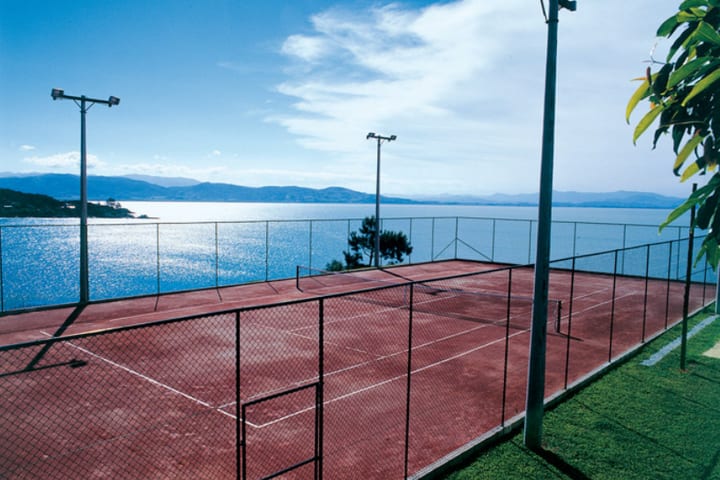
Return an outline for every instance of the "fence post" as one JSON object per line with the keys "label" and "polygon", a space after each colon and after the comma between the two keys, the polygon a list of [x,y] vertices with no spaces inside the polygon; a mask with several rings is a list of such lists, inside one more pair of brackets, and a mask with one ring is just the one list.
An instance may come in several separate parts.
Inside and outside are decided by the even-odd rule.
{"label": "fence post", "polygon": [[214,222],[215,230],[215,280],[216,288],[220,287],[219,286],[219,249],[218,228],[218,222]]}
{"label": "fence post", "polygon": [[495,245],[496,231],[496,220],[497,219],[493,218],[492,223],[492,237],[491,242],[492,240],[491,247],[491,261],[494,262]]}
{"label": "fence post", "polygon": [[459,222],[459,217],[456,216],[455,229],[455,240],[454,255],[454,259],[457,260],[458,256],[458,242]]}
{"label": "fence post", "polygon": [[503,386],[501,412],[501,426],[505,427],[506,405],[507,381],[508,371],[509,343],[510,329],[511,307],[512,283],[512,274],[513,268],[508,268],[508,286],[507,291],[506,314],[505,343],[503,375]]}
{"label": "fence post", "polygon": [[240,334],[240,311],[235,311],[235,342],[236,346],[235,357],[235,394],[236,416],[236,429],[235,433],[236,437],[236,478],[240,479],[242,473],[240,469],[242,462],[241,448],[244,449],[243,425],[242,425],[240,412],[241,406],[241,378],[240,373],[241,369]]}
{"label": "fence post", "polygon": [[158,222],[156,225],[156,268],[157,290],[158,296],[161,292],[161,282],[160,278],[161,276],[160,253],[160,225]]}
{"label": "fence post", "polygon": [[313,247],[312,249],[313,243],[313,221],[309,219],[309,262],[308,266],[312,269],[312,253]]}
{"label": "fence post", "polygon": [[316,464],[315,479],[322,479],[323,465],[323,443],[324,437],[323,430],[324,408],[324,298],[319,299],[318,324],[318,381],[316,411]]}
{"label": "fence post", "polygon": [[646,248],[646,261],[645,280],[644,297],[643,316],[642,331],[641,342],[645,343],[647,312],[648,291],[649,279],[650,251],[650,245],[648,244]]}
{"label": "fence post", "polygon": [[567,391],[569,378],[569,369],[570,351],[572,334],[571,330],[573,309],[574,287],[576,268],[576,257],[573,255],[571,270],[570,293],[568,312],[568,322],[566,342],[565,376],[564,381],[564,387]]}
{"label": "fence post", "polygon": [[0,312],[5,312],[4,303],[4,285],[3,264],[3,250],[2,245],[3,237],[2,233],[3,229],[0,226]]}
{"label": "fence post", "polygon": [[[406,407],[405,430],[404,474],[404,478],[408,478],[409,470],[409,443],[410,421],[411,390],[412,357],[413,335],[413,325],[414,283],[410,283],[409,288],[410,289],[408,303],[409,307],[408,318],[408,336],[407,361],[406,384]],[[405,286],[400,288],[408,288],[409,287]]]}
{"label": "fence post", "polygon": [[[683,304],[683,315],[682,324],[680,370],[685,370],[686,366],[688,315],[690,290],[691,284],[693,247],[694,239],[695,205],[691,207],[690,225],[688,239],[687,258],[686,273]],[[692,192],[695,193],[697,189],[697,182],[692,185]]]}
{"label": "fence post", "polygon": [[612,296],[611,305],[610,328],[609,349],[608,358],[608,362],[611,362],[612,358],[613,339],[614,329],[614,321],[616,298],[616,283],[617,277],[618,259],[618,255],[619,251],[615,249],[614,256],[614,266],[613,279]]}
{"label": "fence post", "polygon": [[431,228],[432,229],[431,234],[431,261],[434,262],[435,260],[434,253],[435,233],[435,217],[432,217]]}
{"label": "fence post", "polygon": [[269,273],[269,221],[264,222],[266,226],[265,233],[265,281],[268,281]]}

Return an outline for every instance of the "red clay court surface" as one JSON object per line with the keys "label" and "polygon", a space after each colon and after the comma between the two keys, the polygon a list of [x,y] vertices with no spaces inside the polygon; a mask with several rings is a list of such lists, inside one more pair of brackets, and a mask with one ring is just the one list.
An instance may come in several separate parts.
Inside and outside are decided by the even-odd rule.
{"label": "red clay court surface", "polygon": [[[352,297],[332,296],[320,301],[303,301],[323,295],[403,282],[402,278],[378,271],[359,273],[366,280],[347,283],[345,277],[304,280],[304,291],[298,291],[293,280],[89,305],[67,331],[68,335],[180,317],[200,316],[189,320],[77,338],[53,344],[32,371],[23,371],[44,345],[0,350],[0,478],[235,478],[238,471],[255,480],[312,458],[316,444],[316,420],[320,420],[323,478],[404,478],[407,439],[407,472],[412,475],[478,437],[494,429],[524,410],[529,338],[529,311],[523,302],[511,302],[509,327],[504,305],[464,291],[491,291],[499,298],[508,292],[509,273],[504,270],[427,284],[433,288],[415,288],[412,323],[408,309],[393,305],[410,291],[403,286]],[[682,314],[683,283],[576,272],[570,303],[570,271],[551,271],[550,298],[563,301],[558,332],[550,311],[547,338],[546,396],[550,396],[676,322]],[[73,310],[64,308],[0,317],[0,344],[48,339]],[[459,274],[495,270],[500,265],[450,261],[392,268],[394,274],[421,281]],[[512,296],[529,297],[532,293],[533,270],[521,267],[512,271]],[[700,283],[691,288],[691,311],[713,294]],[[313,461],[280,478],[313,478],[316,466]],[[322,417],[316,417],[318,370],[323,368]],[[318,361],[320,308],[323,314],[323,362]],[[247,416],[244,424],[238,421],[237,394]],[[280,302],[286,305],[235,312],[230,311]],[[238,345],[240,369],[239,393],[236,372]],[[295,388],[301,389],[282,396],[273,395]]]}

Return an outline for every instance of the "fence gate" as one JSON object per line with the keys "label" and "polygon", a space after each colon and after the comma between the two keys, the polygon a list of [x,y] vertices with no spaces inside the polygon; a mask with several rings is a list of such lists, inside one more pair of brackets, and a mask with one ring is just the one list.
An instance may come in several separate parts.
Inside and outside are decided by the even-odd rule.
{"label": "fence gate", "polygon": [[297,478],[322,479],[322,406],[320,382],[315,382],[250,401],[242,404],[242,436],[244,443],[241,472],[243,480],[269,479],[278,477],[292,471],[296,472]]}

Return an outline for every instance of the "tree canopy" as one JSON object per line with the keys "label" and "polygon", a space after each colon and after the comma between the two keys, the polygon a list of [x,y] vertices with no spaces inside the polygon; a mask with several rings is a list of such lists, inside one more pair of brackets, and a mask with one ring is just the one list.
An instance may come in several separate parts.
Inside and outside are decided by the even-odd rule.
{"label": "tree canopy", "polygon": [[[349,251],[342,251],[346,262],[344,267],[341,262],[334,260],[327,265],[328,270],[335,270],[360,268],[374,264],[375,248],[376,222],[374,216],[364,218],[360,227],[357,231],[351,232],[348,238]],[[402,262],[405,255],[411,255],[412,247],[406,235],[401,232],[382,230],[380,234],[380,258],[386,263],[393,264]]]}
{"label": "tree canopy", "polygon": [[685,0],[679,5],[678,12],[662,23],[656,35],[673,41],[664,62],[654,62],[647,69],[639,87],[632,96],[627,106],[626,119],[629,124],[631,114],[641,101],[649,100],[649,109],[636,125],[633,135],[634,143],[659,119],[653,138],[653,149],[657,146],[660,139],[668,133],[675,156],[673,171],[683,182],[696,175],[712,174],[708,181],[669,215],[661,228],[672,222],[695,206],[699,208],[694,226],[708,230],[697,258],[704,256],[714,268],[720,259],[720,175],[717,171],[720,146],[720,54],[720,0]]}

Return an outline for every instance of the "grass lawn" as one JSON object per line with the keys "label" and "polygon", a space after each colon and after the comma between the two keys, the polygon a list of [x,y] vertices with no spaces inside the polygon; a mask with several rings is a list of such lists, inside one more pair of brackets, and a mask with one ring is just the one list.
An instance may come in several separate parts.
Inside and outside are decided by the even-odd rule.
{"label": "grass lawn", "polygon": [[[720,340],[720,317],[688,341],[687,371],[680,371],[680,347],[650,368],[640,363],[680,335],[679,325],[649,345],[636,357],[603,377],[545,415],[543,426],[543,452],[531,452],[523,446],[521,433],[485,451],[470,464],[446,477],[453,480],[486,479],[674,479],[720,479],[720,360],[703,355]],[[689,319],[690,328],[712,314],[709,309]]]}

